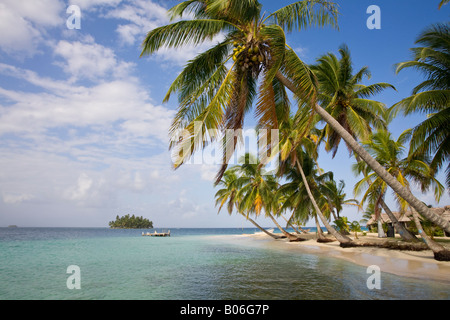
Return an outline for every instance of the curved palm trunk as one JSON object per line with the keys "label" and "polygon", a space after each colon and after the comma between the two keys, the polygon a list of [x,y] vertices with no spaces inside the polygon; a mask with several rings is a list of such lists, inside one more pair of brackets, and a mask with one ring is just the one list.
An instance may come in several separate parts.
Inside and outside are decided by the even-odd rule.
{"label": "curved palm trunk", "polygon": [[[337,220],[339,217],[339,213],[337,210],[337,216],[336,213],[335,214],[334,209],[332,209],[331,212],[335,220]],[[332,206],[329,207],[332,208]]]}
{"label": "curved palm trunk", "polygon": [[[395,228],[403,240],[408,241],[417,241],[417,238],[402,224],[401,224],[384,201],[383,197],[382,199],[381,197],[380,204],[381,206],[388,216],[393,224]],[[356,160],[358,163],[363,160],[357,155],[355,155]],[[371,179],[368,179],[368,180],[369,185],[373,184],[372,183]],[[386,237],[385,234],[384,237]]]}
{"label": "curved palm trunk", "polygon": [[269,232],[260,226],[253,220],[249,217],[247,217],[242,213],[241,213],[244,217],[257,227],[257,228],[271,237],[275,239],[280,239],[281,237]]}
{"label": "curved palm trunk", "polygon": [[299,238],[291,234],[285,230],[281,227],[273,216],[269,212],[268,215],[277,227],[289,240],[293,240],[294,241],[299,239]]}
{"label": "curved palm trunk", "polygon": [[403,240],[408,241],[417,241],[417,238],[402,224],[401,224],[384,201],[385,200],[381,200],[380,204],[390,219],[393,223],[394,227],[397,231]]}
{"label": "curved palm trunk", "polygon": [[420,222],[418,213],[413,209],[411,209],[414,221],[417,227],[419,233],[422,238],[429,248],[433,251],[435,259],[441,261],[450,261],[450,251],[446,249],[442,246],[436,242],[431,239],[424,231]]}
{"label": "curved palm trunk", "polygon": [[317,215],[313,216],[315,217],[316,226],[318,238],[320,240],[322,240],[326,238],[324,234],[323,235],[323,230],[322,230],[318,220]]}
{"label": "curved palm trunk", "polygon": [[[348,133],[329,113],[316,103],[313,107],[314,109],[325,122],[330,125],[337,134],[351,147],[353,151],[361,157],[373,171],[377,173],[380,177],[383,180],[399,195],[421,214],[435,224],[441,227],[448,232],[450,232],[450,222],[433,213],[428,207],[414,196],[408,189],[403,186],[391,175]],[[280,71],[277,71],[276,77],[285,86],[294,93],[297,91],[295,85],[288,80]]]}
{"label": "curved palm trunk", "polygon": [[312,203],[317,215],[318,215],[324,225],[329,232],[341,243],[348,243],[352,241],[351,239],[343,235],[338,232],[330,225],[318,206],[312,194],[302,168],[299,163],[297,158],[296,163],[299,170],[309,198]]}
{"label": "curved palm trunk", "polygon": [[288,221],[290,220],[288,220],[282,215],[281,215],[284,220],[285,220],[288,225],[292,227],[297,234],[301,234],[297,228],[295,228],[293,224]]}

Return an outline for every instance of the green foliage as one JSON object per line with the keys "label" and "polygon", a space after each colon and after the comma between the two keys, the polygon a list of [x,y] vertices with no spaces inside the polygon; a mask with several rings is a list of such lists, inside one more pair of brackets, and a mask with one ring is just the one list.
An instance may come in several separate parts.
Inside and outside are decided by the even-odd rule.
{"label": "green foliage", "polygon": [[[440,237],[444,236],[444,232],[442,228],[437,226],[433,223],[427,219],[424,219],[422,216],[421,223],[422,227],[425,233],[433,240],[435,236]],[[418,234],[418,230],[416,226],[414,225],[410,227],[410,229],[413,233]]]}
{"label": "green foliage", "polygon": [[335,229],[342,233],[344,233],[349,232],[350,228],[348,218],[344,216],[339,218],[334,221],[335,225],[334,224]]}
{"label": "green foliage", "polygon": [[350,225],[349,227],[350,231],[355,233],[355,237],[358,238],[357,233],[358,232],[362,232],[361,227],[358,221],[353,221]]}
{"label": "green foliage", "polygon": [[[411,96],[400,101],[391,108],[394,113],[402,110],[405,115],[416,113],[423,113],[427,115],[426,119],[414,128],[410,146],[410,154],[424,154],[433,158],[429,166],[434,174],[443,166],[447,164],[446,173],[446,184],[450,187],[450,164],[448,164],[449,157],[450,133],[449,127],[450,119],[450,48],[450,26],[448,22],[429,26],[421,33],[416,41],[417,47],[411,49],[414,59],[397,64],[397,73],[406,68],[415,69],[424,75],[425,79],[414,88]],[[442,1],[441,5],[447,1]]]}
{"label": "green foliage", "polygon": [[[226,129],[238,130],[243,128],[244,119],[251,109],[255,101],[257,105],[255,114],[259,129],[278,129],[278,125],[280,113],[289,114],[289,110],[284,103],[280,104],[286,95],[284,86],[279,82],[281,73],[298,87],[295,93],[296,97],[311,98],[315,90],[315,80],[310,70],[286,43],[286,32],[317,26],[326,26],[337,27],[337,4],[323,0],[299,1],[278,10],[266,16],[262,12],[262,5],[256,0],[188,0],[180,3],[169,10],[170,19],[174,20],[189,15],[192,19],[179,21],[150,30],[143,42],[141,56],[151,55],[163,48],[180,48],[187,44],[196,45],[212,39],[221,33],[225,39],[212,48],[198,55],[190,61],[171,85],[163,101],[168,102],[171,95],[178,95],[178,109],[170,129],[171,142],[169,146],[174,156],[174,168],[177,168],[189,159],[194,152],[215,141],[224,144],[223,165],[217,175],[215,183],[219,183],[239,142],[238,138],[226,136]],[[201,132],[209,132],[206,141],[200,137]],[[222,133],[224,137],[219,142]]]}
{"label": "green foliage", "polygon": [[117,215],[115,221],[110,221],[109,224],[110,228],[135,229],[148,229],[153,228],[153,223],[146,218],[141,217],[137,217],[133,214],[131,217],[128,213],[127,215],[120,217]]}
{"label": "green foliage", "polygon": [[[317,60],[317,64],[310,66],[317,78],[319,85],[319,103],[356,139],[366,139],[372,131],[372,127],[379,128],[386,128],[385,117],[386,111],[384,103],[370,99],[372,97],[386,89],[396,89],[392,84],[380,82],[368,85],[363,84],[364,78],[370,79],[371,75],[368,67],[364,67],[356,72],[353,71],[353,63],[351,58],[350,51],[346,45],[342,45],[339,49],[340,59],[334,53],[330,53],[320,56]],[[341,141],[341,137],[330,125],[326,125],[324,129],[325,149],[329,152],[331,151],[334,157]]]}

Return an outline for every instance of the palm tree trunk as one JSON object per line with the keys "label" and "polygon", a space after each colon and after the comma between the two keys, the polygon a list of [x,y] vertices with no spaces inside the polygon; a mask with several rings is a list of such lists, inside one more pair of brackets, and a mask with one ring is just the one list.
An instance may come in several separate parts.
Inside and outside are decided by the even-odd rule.
{"label": "palm tree trunk", "polygon": [[295,228],[293,224],[288,221],[290,220],[288,220],[282,215],[281,215],[284,220],[286,221],[287,225],[291,226],[297,234],[301,234],[297,228]]}
{"label": "palm tree trunk", "polygon": [[[403,224],[401,224],[384,201],[383,197],[380,200],[380,204],[381,206],[388,216],[393,224],[395,228],[403,240],[408,241],[417,241],[417,238],[408,230],[406,228]],[[357,155],[355,155],[356,160],[358,163],[363,160]],[[371,179],[368,179],[368,181],[369,187],[372,183]]]}
{"label": "palm tree trunk", "polygon": [[309,198],[312,203],[315,210],[317,214],[328,231],[341,243],[348,243],[352,241],[351,239],[343,235],[338,232],[330,225],[318,206],[312,194],[302,168],[299,163],[298,159],[296,159],[296,163],[302,177],[303,182]]}
{"label": "palm tree trunk", "polygon": [[269,213],[266,214],[271,218],[271,219],[277,227],[283,234],[284,235],[290,240],[295,241],[299,240],[299,238],[289,233],[281,227],[273,216]]}
{"label": "palm tree trunk", "polygon": [[411,209],[414,221],[417,227],[419,233],[421,237],[430,249],[433,251],[435,259],[441,261],[450,261],[450,251],[446,249],[442,246],[436,242],[431,239],[424,231],[420,222],[418,213],[413,209]]}
{"label": "palm tree trunk", "polygon": [[377,220],[377,227],[378,237],[381,238],[385,238],[387,237],[382,226],[381,215],[380,215]]}
{"label": "palm tree trunk", "polygon": [[385,200],[381,200],[380,204],[392,222],[395,228],[403,240],[408,241],[417,241],[417,238],[402,224],[401,224],[384,201]]}
{"label": "palm tree trunk", "polygon": [[[415,197],[408,189],[403,186],[391,175],[359,144],[357,142],[329,113],[316,103],[313,106],[314,109],[325,122],[332,127],[335,132],[351,147],[353,151],[361,157],[373,171],[377,173],[390,187],[416,210],[425,217],[435,224],[441,227],[448,232],[450,232],[450,222],[442,218],[438,215],[434,213],[422,202]],[[279,71],[277,71],[276,77],[282,84],[295,94],[296,88],[294,84],[289,80]]]}
{"label": "palm tree trunk", "polygon": [[323,230],[322,230],[318,220],[317,215],[313,216],[315,217],[316,226],[318,237],[318,239],[324,239],[325,237],[323,233]]}
{"label": "palm tree trunk", "polygon": [[253,220],[249,217],[248,216],[247,218],[245,214],[241,213],[244,217],[257,227],[259,229],[263,232],[270,236],[271,237],[275,239],[280,239],[281,237],[269,232],[260,226]]}

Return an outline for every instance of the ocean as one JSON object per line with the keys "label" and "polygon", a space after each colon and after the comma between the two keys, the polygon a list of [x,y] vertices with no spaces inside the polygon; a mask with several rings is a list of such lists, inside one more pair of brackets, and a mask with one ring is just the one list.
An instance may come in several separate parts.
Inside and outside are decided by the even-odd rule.
{"label": "ocean", "polygon": [[381,286],[378,290],[367,286],[367,268],[336,258],[308,253],[294,253],[274,248],[269,244],[275,240],[265,237],[261,240],[250,240],[239,235],[255,233],[255,228],[208,228],[202,229],[172,228],[170,237],[144,237],[140,234],[145,230],[93,228],[0,228],[0,300],[326,300],[418,299],[446,300],[450,298],[449,283],[403,277],[386,273],[381,274]]}

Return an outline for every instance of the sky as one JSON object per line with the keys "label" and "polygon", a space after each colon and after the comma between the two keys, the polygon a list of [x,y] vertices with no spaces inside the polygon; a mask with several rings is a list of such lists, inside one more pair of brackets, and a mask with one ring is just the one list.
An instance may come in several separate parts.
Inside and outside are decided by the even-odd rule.
{"label": "sky", "polygon": [[[215,205],[213,179],[218,167],[207,162],[185,165],[173,171],[171,155],[168,149],[168,129],[177,108],[176,97],[163,104],[165,93],[186,62],[215,43],[216,39],[195,47],[187,46],[181,49],[163,49],[151,56],[140,58],[141,44],[147,32],[157,27],[170,23],[166,12],[179,1],[135,0],[0,0],[0,226],[16,225],[26,227],[106,227],[117,215],[134,214],[152,220],[155,227],[254,227],[238,215],[229,216],[225,211],[218,213]],[[389,106],[410,95],[412,88],[421,81],[421,76],[409,69],[395,75],[393,64],[411,59],[410,50],[418,34],[432,23],[448,21],[450,5],[438,10],[438,0],[339,0],[339,30],[320,28],[291,32],[286,41],[306,63],[314,63],[316,58],[329,52],[338,53],[338,47],[345,43],[350,49],[355,71],[368,65],[372,76],[363,83],[387,82],[395,85],[396,91],[388,90],[374,97]],[[335,180],[345,180],[347,197],[353,198],[353,184],[360,179],[351,172],[352,159],[345,147],[341,147],[335,158],[322,151],[319,158],[322,169],[335,172]],[[399,116],[389,126],[394,137],[424,120],[424,115]],[[380,29],[369,29],[366,23],[373,13],[366,10],[371,4],[380,7]],[[431,195],[413,191],[420,199],[434,206],[450,204],[448,193],[437,204]],[[269,13],[293,1],[263,0],[263,10]],[[362,213],[347,206],[342,214],[351,220],[360,220]],[[259,216],[256,221],[264,226],[273,226],[271,221]],[[246,128],[252,128],[254,120],[246,119]],[[395,207],[390,196],[387,203]],[[443,172],[437,176],[443,182]],[[72,8],[79,8],[80,16]]]}

